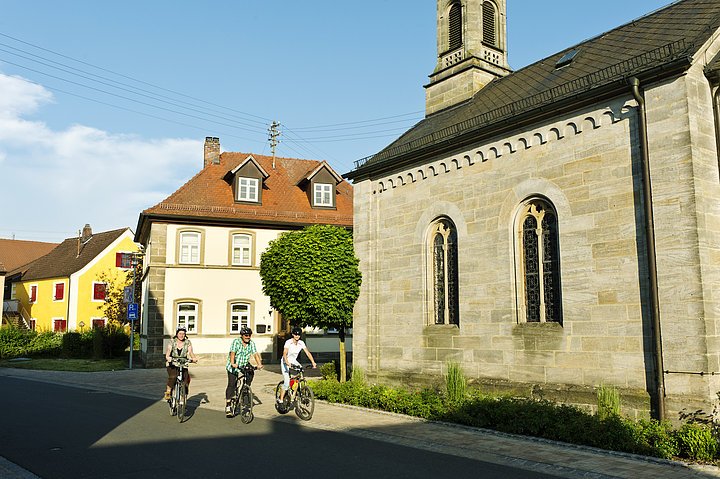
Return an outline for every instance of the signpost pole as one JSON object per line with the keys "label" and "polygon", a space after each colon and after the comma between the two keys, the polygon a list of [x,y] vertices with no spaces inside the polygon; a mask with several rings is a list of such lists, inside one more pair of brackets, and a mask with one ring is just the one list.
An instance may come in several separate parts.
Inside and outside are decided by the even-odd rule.
{"label": "signpost pole", "polygon": [[[132,370],[133,355],[134,347],[134,322],[135,316],[137,313],[136,311],[133,316],[130,313],[130,306],[128,306],[128,314],[130,321],[130,341],[129,364],[129,369]],[[131,263],[133,270],[132,295],[130,305],[136,305],[135,300],[136,277],[137,263],[137,256],[133,253],[131,257]]]}

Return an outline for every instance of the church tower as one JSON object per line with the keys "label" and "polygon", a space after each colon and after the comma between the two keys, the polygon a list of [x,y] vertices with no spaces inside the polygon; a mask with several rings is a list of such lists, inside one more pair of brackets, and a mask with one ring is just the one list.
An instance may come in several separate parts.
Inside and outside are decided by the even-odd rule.
{"label": "church tower", "polygon": [[437,63],[426,89],[426,116],[469,99],[478,91],[494,79],[509,74],[511,70],[507,61],[506,0],[437,0]]}

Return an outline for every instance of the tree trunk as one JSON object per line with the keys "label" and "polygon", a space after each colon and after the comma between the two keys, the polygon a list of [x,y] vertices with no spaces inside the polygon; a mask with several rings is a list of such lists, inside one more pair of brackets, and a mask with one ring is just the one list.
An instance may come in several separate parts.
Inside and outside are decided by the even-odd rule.
{"label": "tree trunk", "polygon": [[339,340],[340,362],[340,375],[339,379],[341,383],[346,382],[347,368],[346,362],[345,341],[345,329],[342,324],[339,328]]}

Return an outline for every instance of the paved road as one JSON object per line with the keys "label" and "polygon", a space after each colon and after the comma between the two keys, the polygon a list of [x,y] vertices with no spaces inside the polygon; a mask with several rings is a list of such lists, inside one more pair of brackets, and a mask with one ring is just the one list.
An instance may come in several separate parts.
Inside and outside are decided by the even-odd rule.
{"label": "paved road", "polygon": [[160,401],[5,377],[0,379],[0,410],[14,412],[3,420],[3,436],[2,455],[43,479],[106,478],[180,478],[233,477],[241,474],[256,477],[278,476],[291,469],[304,468],[306,477],[332,478],[379,477],[415,478],[422,477],[469,477],[482,478],[511,477],[533,479],[549,479],[553,476],[383,442],[340,433],[299,427],[295,421],[276,421],[259,418],[246,426],[237,419],[229,420],[219,411],[193,407],[191,418],[182,425],[169,415],[167,406]]}
{"label": "paved road", "polygon": [[[720,477],[717,468],[664,461],[475,429],[429,422],[392,414],[318,402],[313,420],[304,423],[291,414],[279,416],[272,406],[272,391],[280,375],[269,370],[258,371],[253,387],[260,403],[256,408],[256,420],[248,426],[222,415],[225,374],[221,366],[194,367],[191,388],[193,416],[183,425],[167,414],[166,405],[158,399],[162,394],[165,370],[139,370],[102,373],[71,373],[0,369],[0,407],[15,426],[7,427],[5,417],[0,425],[0,455],[46,478],[65,477],[63,468],[75,461],[84,461],[86,467],[70,471],[77,477],[155,477],[166,472],[205,477],[236,470],[244,463],[260,466],[261,478],[290,464],[303,464],[313,477],[366,477],[371,474],[380,477],[480,477],[484,477],[647,478],[701,478]],[[10,477],[12,465],[0,461],[0,478]],[[176,473],[178,463],[186,466]],[[198,463],[203,465],[200,471],[194,469]],[[112,468],[117,475],[107,475]],[[132,469],[142,462],[143,468]]]}

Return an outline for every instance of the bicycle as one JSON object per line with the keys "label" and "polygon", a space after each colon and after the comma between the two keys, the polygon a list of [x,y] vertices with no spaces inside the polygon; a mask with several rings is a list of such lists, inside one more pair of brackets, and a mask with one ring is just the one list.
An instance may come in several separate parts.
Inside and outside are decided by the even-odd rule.
{"label": "bicycle", "polygon": [[239,413],[241,421],[245,424],[249,424],[254,418],[253,409],[254,397],[249,383],[247,379],[251,375],[249,374],[258,368],[248,364],[239,368],[240,373],[236,385],[236,389],[234,394],[230,401],[231,412],[232,418]]}
{"label": "bicycle", "polygon": [[178,368],[178,373],[175,384],[171,393],[170,399],[167,400],[170,410],[170,416],[177,416],[180,423],[184,422],[187,403],[187,390],[184,383],[184,375],[187,374],[187,364],[191,362],[185,358],[174,358],[172,364]]}
{"label": "bicycle", "polygon": [[286,393],[282,403],[278,402],[283,387],[284,381],[280,381],[276,387],[275,396],[276,397],[275,406],[276,410],[281,414],[287,414],[293,407],[297,416],[302,420],[308,421],[313,417],[315,402],[314,393],[307,383],[304,373],[304,368],[301,366],[291,366],[290,370],[298,371],[296,375],[291,375],[290,380],[290,385]]}

